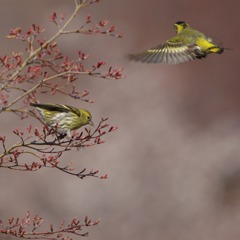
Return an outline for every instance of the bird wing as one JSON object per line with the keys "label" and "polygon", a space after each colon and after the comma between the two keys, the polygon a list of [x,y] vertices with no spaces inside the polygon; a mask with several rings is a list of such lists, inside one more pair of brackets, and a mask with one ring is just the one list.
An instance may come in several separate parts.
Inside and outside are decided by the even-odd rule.
{"label": "bird wing", "polygon": [[79,109],[76,108],[68,105],[61,105],[65,107],[64,108],[68,109],[68,113],[69,111],[73,113],[74,113],[78,116],[80,117],[81,115],[81,111],[80,113]]}
{"label": "bird wing", "polygon": [[195,59],[199,57],[196,54],[196,50],[198,50],[196,45],[189,42],[179,36],[177,36],[170,39],[164,43],[152,48],[137,54],[134,54],[129,56],[132,60],[144,62],[149,63],[159,63],[176,64],[190,61]]}
{"label": "bird wing", "polygon": [[79,116],[81,115],[80,111],[76,108],[71,106],[60,104],[53,104],[49,103],[45,104],[31,103],[29,104],[32,106],[49,111],[62,112],[67,112],[65,113],[72,112]]}

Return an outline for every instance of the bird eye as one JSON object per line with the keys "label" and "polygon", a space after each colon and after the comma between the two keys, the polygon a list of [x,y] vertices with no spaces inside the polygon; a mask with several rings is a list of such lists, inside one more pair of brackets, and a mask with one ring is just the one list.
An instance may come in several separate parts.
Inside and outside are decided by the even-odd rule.
{"label": "bird eye", "polygon": [[89,116],[87,116],[87,119],[90,120],[92,118]]}

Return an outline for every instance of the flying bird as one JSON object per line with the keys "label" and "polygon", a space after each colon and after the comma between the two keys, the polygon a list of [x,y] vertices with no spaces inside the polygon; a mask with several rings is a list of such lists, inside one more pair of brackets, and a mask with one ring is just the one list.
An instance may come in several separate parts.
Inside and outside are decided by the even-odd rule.
{"label": "flying bird", "polygon": [[190,27],[187,23],[182,21],[179,21],[174,24],[174,27],[176,32],[176,36],[171,38],[165,42],[153,48],[147,50],[140,53],[128,55],[131,60],[143,62],[148,63],[154,63],[177,64],[187,62],[192,60],[205,58],[208,54],[212,53],[216,53],[220,54],[224,52],[224,48],[213,42],[211,38],[200,32]]}

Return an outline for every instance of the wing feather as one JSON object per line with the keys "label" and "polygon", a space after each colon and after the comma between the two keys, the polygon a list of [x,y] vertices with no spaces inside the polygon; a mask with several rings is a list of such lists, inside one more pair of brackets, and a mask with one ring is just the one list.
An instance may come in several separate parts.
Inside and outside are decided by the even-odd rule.
{"label": "wing feather", "polygon": [[80,112],[77,108],[66,105],[60,104],[53,104],[49,103],[45,104],[31,103],[30,104],[30,105],[35,107],[38,108],[49,111],[58,112],[64,112],[69,113],[67,112],[72,112],[79,116],[80,116]]}
{"label": "wing feather", "polygon": [[187,62],[195,59],[199,57],[196,51],[196,45],[191,43],[185,43],[183,39],[178,37],[173,38],[169,40],[164,43],[140,53],[130,55],[129,58],[133,60],[138,61],[149,63],[160,63],[175,64]]}

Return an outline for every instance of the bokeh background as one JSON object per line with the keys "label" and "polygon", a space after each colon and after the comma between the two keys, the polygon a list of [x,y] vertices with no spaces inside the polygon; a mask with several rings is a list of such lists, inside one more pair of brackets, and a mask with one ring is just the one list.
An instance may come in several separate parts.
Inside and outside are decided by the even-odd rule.
{"label": "bokeh background", "polygon": [[[106,180],[91,178],[81,180],[51,169],[45,169],[31,173],[17,172],[0,169],[0,218],[23,215],[29,210],[57,224],[64,219],[69,220],[76,216],[82,218],[86,215],[93,219],[102,219],[98,226],[89,229],[90,233],[89,239],[123,239],[154,240],[158,239],[173,240],[198,240],[202,239],[235,240],[240,239],[240,117],[239,44],[240,40],[239,29],[239,1],[235,0],[226,1],[156,0],[141,1],[135,0],[105,0],[82,10],[73,28],[90,13],[94,21],[108,19],[119,31],[124,33],[124,38],[119,39],[103,35],[79,35],[65,36],[59,40],[60,48],[73,58],[78,49],[90,54],[89,62],[106,61],[108,65],[118,64],[124,67],[125,79],[114,81],[82,77],[78,83],[78,87],[83,90],[88,89],[96,103],[90,104],[79,102],[69,98],[56,100],[69,104],[87,108],[93,113],[94,121],[98,122],[101,117],[110,117],[109,123],[119,126],[119,130],[106,136],[106,144],[83,150],[69,152],[65,160],[72,160],[76,169],[99,169],[102,174],[107,173],[110,177]],[[151,65],[129,62],[125,55],[134,53],[156,45],[174,35],[173,24],[178,20],[186,21],[192,26],[217,39],[228,49],[221,55],[211,55],[206,59],[179,65]],[[27,0],[2,0],[0,9],[1,45],[0,55],[22,50],[23,44],[5,38],[10,28],[21,26],[26,29],[33,23],[39,24],[47,29],[49,36],[56,31],[55,26],[50,24],[48,18],[53,11],[62,12],[67,16],[73,11],[74,1],[54,0],[31,1]],[[11,136],[11,131],[16,125],[20,127],[27,124],[6,113],[1,119],[0,131]],[[46,97],[42,96],[39,101],[46,101]],[[47,101],[55,101],[51,97]]]}

